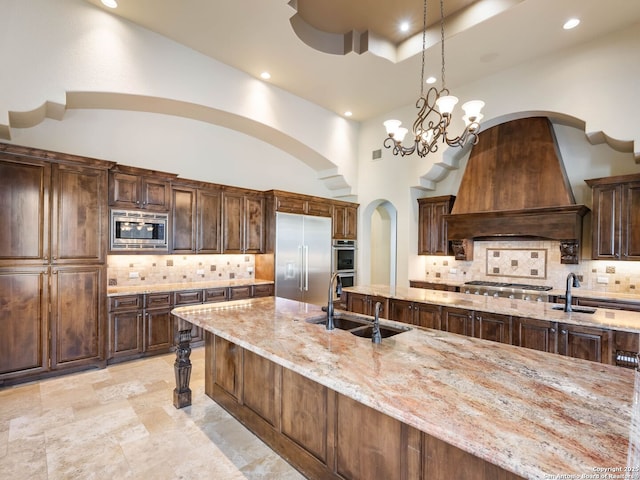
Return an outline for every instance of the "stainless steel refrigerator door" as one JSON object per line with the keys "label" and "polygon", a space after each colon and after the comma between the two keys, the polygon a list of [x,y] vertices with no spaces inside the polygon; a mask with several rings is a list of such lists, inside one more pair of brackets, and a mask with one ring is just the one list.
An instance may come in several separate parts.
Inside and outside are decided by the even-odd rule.
{"label": "stainless steel refrigerator door", "polygon": [[331,275],[331,219],[323,217],[304,216],[304,239],[303,256],[305,265],[305,269],[303,281],[304,287],[304,302],[320,305],[326,305],[328,301],[328,296],[329,282]]}
{"label": "stainless steel refrigerator door", "polygon": [[300,215],[276,213],[276,266],[275,295],[281,297],[303,301],[303,286],[304,272],[303,255],[304,233],[304,217]]}

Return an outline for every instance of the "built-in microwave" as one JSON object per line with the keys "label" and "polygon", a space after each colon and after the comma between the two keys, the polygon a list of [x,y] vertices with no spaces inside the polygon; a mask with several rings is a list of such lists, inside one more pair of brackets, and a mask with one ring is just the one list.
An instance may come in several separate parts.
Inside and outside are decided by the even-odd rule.
{"label": "built-in microwave", "polygon": [[168,213],[112,209],[110,225],[110,251],[151,251],[164,252],[168,251]]}

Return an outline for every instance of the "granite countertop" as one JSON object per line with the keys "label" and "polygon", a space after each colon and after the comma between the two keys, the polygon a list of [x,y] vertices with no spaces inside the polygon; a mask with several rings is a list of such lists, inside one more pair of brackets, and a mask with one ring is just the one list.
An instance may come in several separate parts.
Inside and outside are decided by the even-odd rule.
{"label": "granite countertop", "polygon": [[365,286],[344,287],[343,291],[368,295],[374,295],[397,299],[466,309],[508,315],[560,322],[569,324],[599,327],[631,332],[640,332],[640,312],[599,308],[592,314],[573,312],[568,313],[561,310],[554,310],[553,306],[558,304],[503,298],[496,298],[492,296],[476,295],[453,292],[407,287],[393,287],[386,285],[365,285]]}
{"label": "granite countertop", "polygon": [[256,279],[238,279],[236,280],[226,280],[216,281],[194,282],[171,283],[163,284],[150,284],[131,286],[109,286],[107,289],[107,296],[130,295],[136,294],[153,293],[172,291],[191,290],[236,286],[256,285],[265,284],[270,284],[274,283],[273,281]]}
{"label": "granite countertop", "polygon": [[[640,434],[639,407],[640,374],[635,371],[418,327],[382,341],[379,345],[341,330],[327,331],[323,326],[309,323],[305,319],[326,315],[316,306],[276,297],[175,308],[172,313],[185,320],[437,438],[528,479],[565,478],[557,475],[592,475],[600,468],[625,468],[630,437],[636,440]],[[638,458],[633,458],[632,466],[640,466]]]}

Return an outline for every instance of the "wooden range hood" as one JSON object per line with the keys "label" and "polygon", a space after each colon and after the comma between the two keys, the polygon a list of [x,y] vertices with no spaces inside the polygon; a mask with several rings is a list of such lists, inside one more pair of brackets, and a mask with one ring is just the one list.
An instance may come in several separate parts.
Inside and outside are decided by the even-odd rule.
{"label": "wooden range hood", "polygon": [[447,237],[451,241],[457,258],[469,258],[474,239],[500,238],[517,239],[541,238],[560,241],[561,263],[578,264],[583,217],[590,210],[585,206],[576,204],[557,145],[552,126],[547,117],[531,117],[501,124],[480,133],[478,144],[473,147],[451,214],[444,216],[447,226]]}

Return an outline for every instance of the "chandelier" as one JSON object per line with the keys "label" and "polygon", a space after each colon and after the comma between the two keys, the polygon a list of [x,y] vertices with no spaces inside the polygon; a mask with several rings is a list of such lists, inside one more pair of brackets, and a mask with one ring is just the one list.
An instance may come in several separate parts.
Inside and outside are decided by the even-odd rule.
{"label": "chandelier", "polygon": [[415,107],[419,110],[418,115],[412,126],[413,144],[409,146],[401,145],[408,130],[400,126],[402,121],[396,120],[388,120],[384,122],[388,136],[382,144],[387,148],[393,148],[393,154],[404,156],[416,152],[421,158],[438,150],[438,142],[441,138],[443,143],[453,147],[461,147],[468,143],[477,144],[480,127],[480,120],[484,117],[480,112],[485,103],[481,100],[473,100],[463,104],[465,127],[462,133],[455,137],[451,137],[448,131],[451,121],[453,109],[458,102],[458,98],[451,95],[445,84],[444,24],[444,13],[443,0],[440,0],[441,65],[441,72],[442,88],[438,91],[436,87],[432,87],[424,94],[424,80],[427,18],[427,0],[424,0],[422,41],[422,61],[420,95]]}

